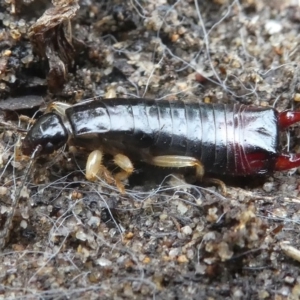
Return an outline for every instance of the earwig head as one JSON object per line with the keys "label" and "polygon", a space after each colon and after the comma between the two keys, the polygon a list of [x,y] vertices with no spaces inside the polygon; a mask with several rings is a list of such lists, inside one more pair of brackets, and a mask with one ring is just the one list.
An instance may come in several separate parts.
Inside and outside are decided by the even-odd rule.
{"label": "earwig head", "polygon": [[38,145],[42,147],[40,154],[50,154],[61,147],[67,142],[68,138],[68,132],[61,119],[60,116],[53,113],[49,113],[40,117],[32,127],[27,134],[25,138],[22,143],[22,152],[26,155],[30,155]]}

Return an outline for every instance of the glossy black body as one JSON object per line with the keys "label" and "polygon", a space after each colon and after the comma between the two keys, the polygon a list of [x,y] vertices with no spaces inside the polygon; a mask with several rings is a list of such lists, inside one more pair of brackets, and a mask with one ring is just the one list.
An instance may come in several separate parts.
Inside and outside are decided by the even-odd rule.
{"label": "glossy black body", "polygon": [[41,146],[40,154],[49,154],[53,152],[57,149],[65,145],[68,139],[69,135],[67,130],[60,116],[53,113],[49,113],[40,117],[30,129],[22,143],[22,152],[26,155],[30,155],[35,150],[37,146]]}
{"label": "glossy black body", "polygon": [[94,100],[70,107],[66,111],[66,116],[70,124],[74,140],[77,144],[89,149],[102,148],[107,153],[113,154],[122,153],[126,155],[132,160],[141,160],[151,163],[152,156],[163,155],[174,155],[189,156],[199,159],[205,167],[205,172],[215,174],[227,174],[235,176],[257,174],[263,174],[274,171],[275,163],[278,153],[278,123],[276,110],[269,108],[255,107],[236,104],[232,105],[188,103],[180,101],[160,101],[144,99],[119,99]]}

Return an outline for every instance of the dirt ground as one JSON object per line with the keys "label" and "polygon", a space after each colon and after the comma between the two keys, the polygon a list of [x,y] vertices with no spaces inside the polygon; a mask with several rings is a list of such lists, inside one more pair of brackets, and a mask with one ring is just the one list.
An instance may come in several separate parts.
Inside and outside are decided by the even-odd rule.
{"label": "dirt ground", "polygon": [[[126,186],[126,192],[123,196],[116,187],[103,181],[89,182],[83,177],[87,152],[72,145],[52,155],[31,160],[19,154],[20,142],[30,125],[30,118],[40,116],[49,102],[57,100],[73,104],[92,97],[136,97],[216,103],[239,103],[274,107],[279,111],[300,108],[299,60],[300,2],[295,0],[235,0],[177,0],[133,0],[129,1],[63,0],[0,0],[0,227],[0,239],[2,250],[0,254],[0,299],[268,299],[300,299],[300,242],[299,238],[300,212],[300,180],[299,169],[275,173],[263,178],[224,179],[228,192],[225,198],[216,186],[197,186],[187,183],[190,176],[177,170],[169,170],[138,165]],[[281,137],[282,151],[299,152],[300,128],[293,125],[288,132],[283,132]]]}

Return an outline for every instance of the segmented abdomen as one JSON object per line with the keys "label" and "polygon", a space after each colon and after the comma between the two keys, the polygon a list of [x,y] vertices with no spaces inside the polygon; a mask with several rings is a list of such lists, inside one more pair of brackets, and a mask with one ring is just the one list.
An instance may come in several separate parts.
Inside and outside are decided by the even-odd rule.
{"label": "segmented abdomen", "polygon": [[191,156],[198,159],[204,164],[206,172],[221,174],[231,173],[231,175],[246,175],[260,173],[265,173],[272,169],[277,154],[278,140],[277,116],[275,110],[269,108],[253,107],[242,105],[237,105],[186,103],[182,101],[162,101],[143,99],[123,99],[107,99],[100,101],[92,101],[67,109],[66,113],[71,124],[75,137],[91,136],[96,135],[114,143],[119,142],[128,147],[137,151],[149,151],[153,156],[160,155],[176,155]]}

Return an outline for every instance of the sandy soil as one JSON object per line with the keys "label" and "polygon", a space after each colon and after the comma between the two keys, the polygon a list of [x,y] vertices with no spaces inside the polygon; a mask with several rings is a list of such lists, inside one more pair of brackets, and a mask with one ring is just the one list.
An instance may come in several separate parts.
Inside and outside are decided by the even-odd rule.
{"label": "sandy soil", "polygon": [[[197,186],[186,183],[184,173],[139,165],[126,186],[126,194],[121,195],[117,189],[103,181],[92,183],[84,178],[84,168],[88,152],[71,146],[52,155],[31,160],[16,153],[30,123],[30,117],[39,116],[49,102],[57,100],[73,104],[92,97],[137,97],[217,103],[239,103],[274,107],[279,111],[299,108],[300,95],[299,68],[300,55],[299,48],[300,8],[298,1],[225,0],[203,1],[181,0],[133,1],[57,0],[52,2],[44,0],[0,0],[0,107],[1,111],[0,158],[0,239],[3,249],[0,255],[0,299],[270,299],[300,299],[300,279],[299,272],[300,252],[299,229],[300,219],[299,170],[275,173],[263,178],[223,179],[227,185],[228,195],[224,197],[217,186]],[[299,152],[300,129],[295,125],[281,135],[282,151]]]}

